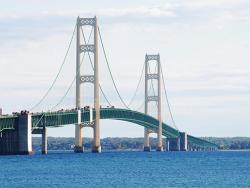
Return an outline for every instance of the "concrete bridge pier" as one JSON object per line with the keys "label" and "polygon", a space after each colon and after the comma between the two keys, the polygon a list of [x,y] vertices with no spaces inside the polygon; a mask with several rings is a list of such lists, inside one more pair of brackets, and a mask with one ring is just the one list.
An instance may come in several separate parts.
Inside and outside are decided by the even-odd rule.
{"label": "concrete bridge pier", "polygon": [[180,151],[180,138],[178,137],[174,138],[167,138],[167,148],[168,146],[167,151]]}
{"label": "concrete bridge pier", "polygon": [[180,132],[180,150],[183,151],[187,151],[188,150],[188,146],[187,133],[185,132]]}
{"label": "concrete bridge pier", "polygon": [[169,140],[170,139],[166,138],[166,151],[170,151],[169,145],[170,146]]}
{"label": "concrete bridge pier", "polygon": [[188,144],[188,151],[195,151],[195,147],[192,146]]}
{"label": "concrete bridge pier", "polygon": [[15,128],[14,130],[3,130],[0,134],[0,154],[7,155],[17,155],[15,154],[24,155],[29,155],[33,153],[32,150],[32,127],[31,114],[27,112],[21,112],[21,113],[18,117],[18,123]]}
{"label": "concrete bridge pier", "polygon": [[162,124],[161,122],[158,128],[157,137],[158,144],[157,142],[157,147],[156,151],[162,152],[163,151],[162,138]]}
{"label": "concrete bridge pier", "polygon": [[191,149],[189,144],[188,146],[187,133],[183,132],[180,132],[180,136],[175,138],[166,138],[166,151],[189,151],[187,150]]}
{"label": "concrete bridge pier", "polygon": [[147,128],[145,128],[144,131],[144,151],[150,152],[151,150],[150,144],[149,141],[149,132]]}
{"label": "concrete bridge pier", "polygon": [[33,154],[32,153],[32,127],[31,114],[29,113],[21,113],[18,117],[18,141],[19,149],[18,154],[27,155]]}
{"label": "concrete bridge pier", "polygon": [[75,126],[75,143],[74,152],[77,153],[82,153],[84,150],[82,140],[82,125],[78,125],[80,124],[76,125]]}
{"label": "concrete bridge pier", "polygon": [[43,128],[42,137],[42,154],[47,154],[48,153],[47,146],[47,128],[45,127]]}
{"label": "concrete bridge pier", "polygon": [[94,133],[93,145],[92,150],[93,153],[101,153],[101,148],[100,139],[100,135],[99,124],[100,123],[96,124],[93,131]]}

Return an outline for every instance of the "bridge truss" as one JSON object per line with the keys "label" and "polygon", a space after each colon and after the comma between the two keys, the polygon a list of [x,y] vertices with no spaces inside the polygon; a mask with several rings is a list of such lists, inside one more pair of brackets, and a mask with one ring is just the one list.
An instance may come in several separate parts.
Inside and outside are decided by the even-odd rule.
{"label": "bridge truss", "polygon": [[[154,130],[158,130],[159,122],[156,118],[153,117],[140,112],[126,109],[110,108],[100,108],[100,119],[109,119],[116,120],[125,121],[137,124],[146,128]],[[60,127],[64,125],[70,125],[78,123],[78,111],[66,111],[64,112],[51,112],[32,114],[32,130],[39,129],[45,127]],[[189,135],[188,136],[188,144],[193,147],[197,147],[205,149],[209,149],[211,148],[216,149],[217,145],[199,138]],[[14,130],[17,126],[18,122],[18,116],[13,116],[11,117],[0,117],[0,132],[10,128]],[[179,131],[164,123],[162,123],[162,135],[169,138],[175,138],[179,137]],[[90,110],[85,110],[81,109],[81,123],[90,123]],[[95,111],[93,111],[93,118],[95,118]]]}

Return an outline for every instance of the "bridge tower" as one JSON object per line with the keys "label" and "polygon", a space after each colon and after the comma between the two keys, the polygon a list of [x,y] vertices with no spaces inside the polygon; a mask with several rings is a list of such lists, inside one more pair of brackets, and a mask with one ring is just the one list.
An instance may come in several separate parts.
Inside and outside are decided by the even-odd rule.
{"label": "bridge tower", "polygon": [[[154,132],[157,133],[157,141],[158,139],[157,151],[163,151],[162,142],[162,123],[161,104],[161,89],[160,62],[160,56],[159,54],[155,55],[150,55],[146,54],[145,59],[145,114],[148,114],[148,103],[152,101],[156,101],[157,103],[158,117],[159,123],[158,130],[153,130],[146,128],[144,130],[144,151],[150,151],[151,149],[149,141],[149,134]],[[157,80],[157,92],[154,96],[150,96],[149,93],[149,89],[148,84],[149,80],[155,80],[153,79]],[[149,70],[149,63],[152,63],[152,61],[156,61],[157,65],[157,72],[155,73],[150,73]]]}
{"label": "bridge tower", "polygon": [[[101,152],[100,137],[100,131],[99,124],[100,120],[99,89],[99,76],[98,53],[98,26],[96,17],[92,18],[81,18],[77,17],[76,44],[76,108],[81,108],[83,103],[81,96],[81,87],[80,89],[81,84],[88,82],[94,84],[94,103],[95,119],[93,122],[90,117],[90,123],[83,123],[79,122],[75,127],[75,152],[83,152],[82,132],[82,128],[89,126],[93,128],[93,137],[94,137],[93,141],[92,152]],[[94,75],[85,75],[81,73],[82,66],[80,61],[81,53],[88,53],[90,52],[94,54]],[[80,36],[81,28],[81,27],[85,26],[89,26],[93,27],[94,31],[94,44],[81,44],[81,40]],[[92,118],[92,108],[90,108],[90,115]]]}

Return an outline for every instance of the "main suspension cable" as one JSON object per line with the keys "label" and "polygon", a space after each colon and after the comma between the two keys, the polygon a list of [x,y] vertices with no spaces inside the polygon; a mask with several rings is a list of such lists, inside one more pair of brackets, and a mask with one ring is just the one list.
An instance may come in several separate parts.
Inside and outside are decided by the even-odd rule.
{"label": "main suspension cable", "polygon": [[173,115],[170,104],[169,102],[166,88],[165,81],[163,73],[162,66],[160,66],[162,80],[163,80],[164,91],[166,100],[170,115],[172,122],[174,126],[177,130],[179,133],[179,130],[173,117]]}
{"label": "main suspension cable", "polygon": [[41,104],[48,95],[54,86],[64,65],[66,61],[66,59],[68,55],[73,39],[75,34],[76,29],[76,25],[75,25],[70,41],[68,46],[67,49],[66,53],[64,57],[61,65],[58,72],[51,85],[43,96],[38,103],[37,103],[28,111],[32,111],[33,110]]}
{"label": "main suspension cable", "polygon": [[[53,110],[55,108],[62,103],[65,98],[69,92],[73,85],[76,79],[77,74],[78,74],[80,70],[81,69],[77,70],[77,73],[72,81],[69,86],[66,92],[61,98],[57,104],[52,107],[49,111]],[[85,56],[85,51],[84,53],[80,64],[80,68],[82,64]],[[94,29],[92,29],[88,39],[88,43],[87,44],[89,43],[93,30]]]}
{"label": "main suspension cable", "polygon": [[[99,82],[99,87],[103,96],[108,104],[111,106],[113,105],[111,104],[110,101],[104,92],[100,83]],[[91,66],[94,72],[94,68],[92,60],[90,56],[89,52],[87,52],[91,65]],[[86,39],[82,28],[81,26],[81,30],[83,37],[84,41],[86,44]]]}
{"label": "main suspension cable", "polygon": [[116,84],[112,73],[111,70],[108,60],[106,52],[104,46],[102,39],[101,33],[99,27],[98,28],[98,32],[101,43],[102,49],[104,54],[105,60],[106,63],[109,71],[109,73],[111,77],[113,84],[115,88],[116,92],[117,93],[120,100],[127,109],[131,109],[129,107],[125,102],[121,96],[119,92]]}

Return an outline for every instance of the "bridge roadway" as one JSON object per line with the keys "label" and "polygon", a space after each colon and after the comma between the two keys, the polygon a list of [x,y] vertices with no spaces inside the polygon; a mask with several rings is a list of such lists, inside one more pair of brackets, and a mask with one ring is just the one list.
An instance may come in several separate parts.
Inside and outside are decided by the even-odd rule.
{"label": "bridge roadway", "polygon": [[[159,122],[157,119],[153,117],[140,112],[135,111],[126,109],[112,108],[100,108],[100,119],[109,119],[116,120],[125,121],[137,124],[146,127],[156,131],[159,124]],[[32,130],[38,129],[44,127],[59,127],[65,125],[76,124],[78,121],[78,112],[72,110],[66,111],[58,112],[32,113]],[[6,129],[16,129],[18,122],[18,116],[15,115],[11,116],[0,116],[0,132]],[[210,148],[217,149],[218,146],[212,143],[202,139],[189,135],[187,135],[188,144],[193,147],[197,147],[207,149],[205,148]],[[165,123],[162,124],[163,136],[170,138],[179,138],[179,131],[171,127]],[[82,123],[89,123],[90,119],[90,110],[85,110],[81,109],[81,119]],[[93,109],[93,119],[95,116],[95,112]]]}

